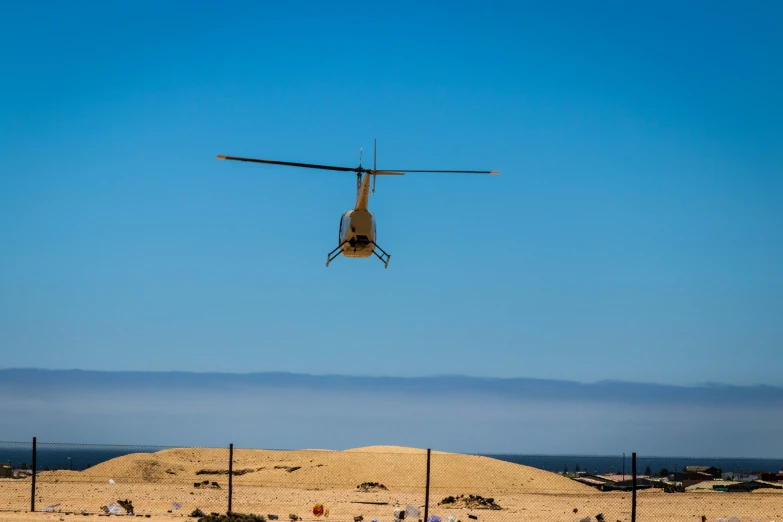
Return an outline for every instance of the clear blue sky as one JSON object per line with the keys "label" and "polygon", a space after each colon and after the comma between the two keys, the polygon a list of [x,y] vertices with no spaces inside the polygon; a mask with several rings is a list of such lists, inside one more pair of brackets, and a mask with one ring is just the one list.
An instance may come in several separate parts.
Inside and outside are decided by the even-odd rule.
{"label": "clear blue sky", "polygon": [[[220,371],[284,371],[362,375],[453,375],[679,382],[780,383],[783,349],[783,2],[742,2],[333,3],[207,2],[4,2],[0,24],[0,342],[3,367]],[[325,254],[335,247],[339,215],[354,203],[353,175],[218,161],[217,153],[355,166],[362,146],[369,165],[373,138],[378,138],[380,168],[495,169],[501,176],[415,175],[381,180],[370,204],[378,219],[378,242],[393,257],[387,270],[376,260],[339,259],[326,269]]]}

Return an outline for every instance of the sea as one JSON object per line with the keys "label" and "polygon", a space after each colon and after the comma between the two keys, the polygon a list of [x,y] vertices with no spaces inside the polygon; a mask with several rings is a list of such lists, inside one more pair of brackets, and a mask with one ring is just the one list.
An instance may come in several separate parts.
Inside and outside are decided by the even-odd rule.
{"label": "sea", "polygon": [[[36,443],[36,467],[38,471],[70,469],[80,471],[117,457],[137,453],[151,453],[172,447],[166,446],[125,446]],[[656,475],[681,471],[687,466],[708,466],[720,469],[723,474],[754,475],[763,472],[783,472],[783,459],[706,457],[650,456],[637,456],[636,467],[638,475]],[[474,454],[554,472],[584,472],[594,474],[619,474],[632,475],[632,454],[606,455],[536,455],[514,454]],[[15,469],[29,469],[32,464],[32,442],[0,442],[0,463],[9,463]]]}

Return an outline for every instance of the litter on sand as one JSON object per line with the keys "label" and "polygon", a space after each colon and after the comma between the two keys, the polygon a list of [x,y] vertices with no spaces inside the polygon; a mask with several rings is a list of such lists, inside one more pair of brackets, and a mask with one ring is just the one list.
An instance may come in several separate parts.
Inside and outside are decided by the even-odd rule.
{"label": "litter on sand", "polygon": [[122,509],[119,505],[114,503],[110,503],[108,506],[104,506],[103,509],[105,513],[119,515],[122,513]]}
{"label": "litter on sand", "polygon": [[405,509],[405,517],[414,519],[419,517],[420,515],[420,510],[416,507],[411,505],[407,505]]}

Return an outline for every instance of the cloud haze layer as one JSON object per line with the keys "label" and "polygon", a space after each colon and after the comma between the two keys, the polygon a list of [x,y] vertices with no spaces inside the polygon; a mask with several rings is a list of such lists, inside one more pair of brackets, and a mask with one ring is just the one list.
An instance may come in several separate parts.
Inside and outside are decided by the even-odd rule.
{"label": "cloud haze layer", "polygon": [[0,440],[29,440],[33,435],[46,442],[226,446],[297,449],[302,448],[342,449],[367,445],[388,444],[475,453],[565,454],[619,454],[703,456],[779,457],[778,444],[783,428],[783,387],[734,387],[714,385],[683,387],[617,382],[584,383],[528,379],[494,379],[448,376],[425,378],[369,378],[272,373],[240,374],[165,372],[109,372],[0,369]]}

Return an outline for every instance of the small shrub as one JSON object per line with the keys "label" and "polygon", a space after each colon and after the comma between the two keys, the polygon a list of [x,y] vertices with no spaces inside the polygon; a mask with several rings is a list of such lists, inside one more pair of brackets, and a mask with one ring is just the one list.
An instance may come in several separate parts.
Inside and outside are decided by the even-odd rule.
{"label": "small shrub", "polygon": [[459,504],[463,507],[471,509],[482,509],[499,510],[503,509],[499,505],[495,503],[494,498],[485,498],[479,495],[470,494],[470,495],[449,496],[444,498],[438,505],[449,504]]}
{"label": "small shrub", "polygon": [[387,490],[388,488],[384,485],[380,483],[376,482],[364,482],[356,487],[363,491],[368,491],[372,489],[376,489]]}

